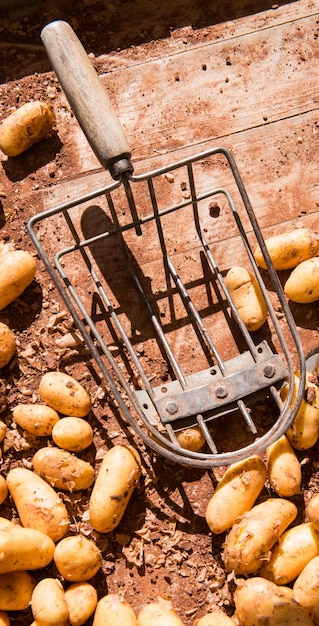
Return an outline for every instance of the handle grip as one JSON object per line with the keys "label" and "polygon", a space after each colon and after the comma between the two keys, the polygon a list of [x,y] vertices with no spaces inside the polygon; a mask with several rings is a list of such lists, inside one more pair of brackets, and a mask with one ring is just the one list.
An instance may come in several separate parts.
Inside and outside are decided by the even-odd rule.
{"label": "handle grip", "polygon": [[124,175],[129,175],[134,171],[130,160],[131,152],[125,134],[110,100],[84,48],[70,25],[66,21],[58,20],[46,25],[41,32],[41,38],[45,46],[48,57],[76,117],[93,150],[103,167],[110,170],[111,175],[116,179]]}

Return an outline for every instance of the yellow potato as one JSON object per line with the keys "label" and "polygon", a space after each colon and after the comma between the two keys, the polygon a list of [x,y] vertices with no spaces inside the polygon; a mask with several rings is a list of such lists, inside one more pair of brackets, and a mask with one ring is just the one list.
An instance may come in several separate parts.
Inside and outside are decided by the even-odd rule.
{"label": "yellow potato", "polygon": [[27,609],[30,603],[32,594],[36,584],[36,582],[28,572],[24,571],[14,571],[3,574],[0,574],[0,611],[18,611]]}
{"label": "yellow potato", "polygon": [[90,520],[92,525],[95,530],[101,533],[111,532],[120,522],[126,509],[131,496],[141,476],[141,464],[139,456],[136,450],[129,446],[116,445],[107,452],[103,459],[90,497],[89,508]]}
{"label": "yellow potato", "polygon": [[243,267],[237,266],[230,269],[225,277],[225,281],[235,306],[243,322],[249,331],[253,331],[257,330],[263,325],[266,320],[267,314],[267,306],[259,285],[253,273]]}
{"label": "yellow potato", "polygon": [[259,573],[269,580],[279,585],[285,585],[297,578],[309,561],[319,554],[319,532],[317,532],[311,522],[304,522],[285,531],[280,538],[278,543],[273,549],[269,561],[264,564]]}
{"label": "yellow potato", "polygon": [[18,512],[21,523],[23,527],[36,529],[48,535],[55,542],[59,540],[64,536],[68,529],[70,521],[67,510],[61,498],[49,484],[39,476],[30,470],[22,467],[16,467],[9,471],[7,478],[7,485]]}
{"label": "yellow potato", "polygon": [[264,462],[259,456],[255,455],[233,464],[229,466],[214,492],[208,504],[206,511],[206,520],[209,527],[212,532],[218,534],[230,529],[236,519],[246,511],[250,510],[265,484],[266,474],[266,467]]}
{"label": "yellow potato", "polygon": [[312,496],[307,505],[306,510],[309,520],[313,525],[318,532],[319,530],[319,493],[316,494]]}
{"label": "yellow potato", "polygon": [[234,571],[236,575],[247,575],[257,573],[261,568],[265,558],[280,536],[289,525],[295,518],[297,514],[297,507],[290,501],[280,498],[269,498],[268,500],[256,505],[249,511],[243,514],[235,523],[226,537],[224,548],[223,559],[227,572]]}
{"label": "yellow potato", "polygon": [[102,560],[101,553],[94,542],[81,535],[76,535],[63,538],[56,546],[54,554],[54,561],[59,572],[67,582],[83,582],[88,580],[95,576],[101,565]]}
{"label": "yellow potato", "polygon": [[219,611],[214,611],[202,617],[195,622],[195,626],[234,626],[234,621],[229,617],[225,614]]}
{"label": "yellow potato", "polygon": [[55,121],[55,116],[52,107],[48,104],[40,100],[26,103],[19,107],[3,120],[0,126],[0,148],[5,155],[11,157],[17,156],[29,148],[35,143],[51,135]]}
{"label": "yellow potato", "polygon": [[282,435],[279,439],[269,446],[266,450],[268,476],[270,484],[276,493],[282,497],[291,497],[296,494],[300,493],[302,476],[300,463],[295,453],[286,436]]}
{"label": "yellow potato", "polygon": [[1,269],[0,278],[0,311],[21,295],[25,289],[29,286],[34,278],[36,271],[36,259],[28,252],[23,250],[15,249],[13,245],[9,243],[0,243],[0,265]]}
{"label": "yellow potato", "polygon": [[193,426],[181,431],[176,433],[176,437],[180,446],[184,449],[189,450],[195,452],[199,451],[205,444],[206,442],[205,438],[199,426]]}
{"label": "yellow potato", "polygon": [[[305,398],[301,402],[299,409],[292,424],[286,431],[286,435],[292,447],[298,450],[305,450],[310,448],[315,445],[319,437],[319,389],[316,384],[312,381],[312,373],[306,372]],[[292,400],[293,405],[296,397],[296,391],[299,385],[299,372],[295,372],[295,381],[294,392]],[[280,391],[281,399],[285,401],[288,394],[288,386],[286,383]]]}
{"label": "yellow potato", "polygon": [[319,556],[316,556],[307,563],[295,581],[293,587],[293,591],[294,599],[310,613],[313,609],[316,603],[319,602]]}
{"label": "yellow potato", "polygon": [[174,610],[168,606],[165,606],[165,602],[158,601],[144,606],[138,615],[137,622],[137,626],[183,626],[183,623]]}
{"label": "yellow potato", "polygon": [[[311,617],[315,626],[319,626],[319,601],[317,601],[313,607],[311,614]],[[1,625],[1,621],[0,623]]]}
{"label": "yellow potato", "polygon": [[46,437],[51,436],[53,426],[61,419],[55,410],[48,406],[39,404],[19,404],[13,408],[13,418],[16,424],[29,433],[39,437]]}
{"label": "yellow potato", "polygon": [[0,369],[7,365],[12,358],[16,351],[16,345],[14,333],[11,330],[5,323],[0,322]]}
{"label": "yellow potato", "polygon": [[246,580],[239,581],[234,597],[236,610],[235,615],[241,625],[248,626],[313,626],[313,622],[305,609],[297,604],[293,598],[281,588],[273,583],[261,577],[254,577]]}
{"label": "yellow potato", "polygon": [[[319,254],[319,238],[318,234],[310,229],[301,228],[276,235],[265,240],[266,246],[275,269],[280,270],[292,269],[308,258],[314,257]],[[259,245],[254,252],[255,259],[259,266],[266,270],[266,265]]]}
{"label": "yellow potato", "polygon": [[65,417],[53,426],[52,437],[55,444],[61,448],[73,452],[79,452],[90,446],[93,440],[93,430],[89,423],[82,418],[74,417]]}
{"label": "yellow potato", "polygon": [[10,619],[8,613],[4,611],[0,611],[0,626],[10,626]]}
{"label": "yellow potato", "polygon": [[40,381],[39,390],[40,395],[43,401],[58,412],[68,416],[83,417],[87,415],[91,409],[91,403],[90,396],[80,383],[76,381],[73,377],[65,373],[57,371],[45,373]]}
{"label": "yellow potato", "polygon": [[0,505],[5,501],[8,495],[8,489],[6,480],[1,474],[0,477]]}
{"label": "yellow potato", "polygon": [[319,299],[319,257],[314,257],[300,263],[292,272],[285,284],[284,289],[285,295],[292,301],[298,303],[313,303]]}
{"label": "yellow potato", "polygon": [[7,429],[7,428],[6,424],[2,421],[0,419],[0,443],[4,440],[6,435]]}
{"label": "yellow potato", "polygon": [[91,486],[95,479],[94,469],[89,463],[77,457],[68,451],[53,447],[43,447],[38,450],[33,457],[33,466],[36,473],[40,475],[54,488],[71,492],[86,489]]}
{"label": "yellow potato", "polygon": [[94,616],[93,626],[116,626],[114,625],[136,626],[137,622],[135,614],[130,605],[120,596],[116,594],[108,594],[100,599],[97,605]]}
{"label": "yellow potato", "polygon": [[0,574],[20,570],[34,570],[46,567],[52,561],[55,549],[55,545],[52,539],[47,535],[35,529],[24,528],[11,524],[6,527],[1,527],[0,532]]}
{"label": "yellow potato", "polygon": [[65,591],[65,599],[67,604],[69,615],[69,620],[70,626],[82,626],[93,614],[96,608],[98,600],[97,592],[94,586],[86,582],[72,583]]}
{"label": "yellow potato", "polygon": [[68,609],[63,587],[60,581],[54,578],[44,578],[38,582],[33,592],[31,600],[31,608],[35,622],[41,626],[68,626]]}

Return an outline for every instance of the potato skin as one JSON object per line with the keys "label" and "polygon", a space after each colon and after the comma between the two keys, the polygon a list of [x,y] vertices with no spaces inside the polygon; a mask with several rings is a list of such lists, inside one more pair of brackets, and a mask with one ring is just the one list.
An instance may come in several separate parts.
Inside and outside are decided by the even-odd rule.
{"label": "potato skin", "polygon": [[176,433],[176,437],[180,446],[184,449],[196,452],[200,450],[204,446],[206,442],[205,438],[199,426],[192,426]]}
{"label": "potato skin", "polygon": [[281,497],[291,497],[301,492],[301,486],[302,476],[300,463],[295,453],[286,436],[282,435],[279,439],[272,444],[266,449],[268,477],[270,484],[276,493]]}
{"label": "potato skin", "polygon": [[92,578],[100,568],[102,560],[101,553],[94,542],[81,535],[76,535],[63,538],[56,546],[54,554],[54,561],[59,572],[67,582],[84,582]]}
{"label": "potato skin", "polygon": [[293,591],[294,599],[310,613],[313,609],[315,605],[319,600],[319,556],[316,556],[307,563],[295,581],[293,587]]}
{"label": "potato skin", "polygon": [[30,603],[33,591],[35,587],[36,583],[32,576],[28,572],[21,570],[23,571],[14,571],[3,574],[0,574],[0,611],[18,611],[27,609]]}
{"label": "potato skin", "polygon": [[61,539],[67,532],[70,522],[67,510],[61,498],[48,483],[39,476],[30,470],[21,467],[10,470],[7,476],[7,484],[12,498],[16,506],[22,526],[26,528],[32,528],[40,531],[48,535],[55,542]]}
{"label": "potato skin", "polygon": [[295,601],[284,589],[261,577],[253,577],[246,580],[240,581],[234,594],[234,598],[236,610],[235,615],[241,624],[245,626],[285,626],[313,626],[313,622],[303,607],[299,606]]}
{"label": "potato skin", "polygon": [[12,413],[15,423],[27,432],[39,437],[46,437],[51,436],[53,427],[60,419],[59,415],[55,410],[48,406],[39,404],[24,404],[20,403],[14,407]]}
{"label": "potato skin", "polygon": [[13,571],[22,570],[36,570],[47,566],[53,559],[55,545],[52,539],[47,535],[35,529],[23,528],[12,524],[0,529],[0,574]]}
{"label": "potato skin", "polygon": [[319,257],[314,257],[300,263],[292,272],[285,284],[284,289],[285,295],[292,301],[298,303],[313,303],[319,299]]}
{"label": "potato skin", "polygon": [[0,148],[5,155],[11,157],[17,156],[29,148],[35,143],[51,135],[55,121],[55,116],[52,107],[48,104],[42,101],[27,102],[21,106],[10,114],[0,125]]}
{"label": "potato skin", "polygon": [[309,520],[313,525],[318,532],[319,530],[319,493],[312,496],[307,505],[306,510]]}
{"label": "potato skin", "polygon": [[21,295],[26,288],[30,285],[36,274],[36,260],[29,252],[19,249],[15,249],[13,245],[9,244],[0,244],[0,264],[1,268],[0,279],[0,311]]}
{"label": "potato skin", "polygon": [[43,578],[36,586],[33,592],[31,600],[31,608],[35,622],[41,626],[68,626],[68,610],[63,588],[61,583],[58,579],[52,578]]}
{"label": "potato skin", "polygon": [[82,418],[74,417],[64,417],[55,424],[52,430],[52,437],[55,444],[61,448],[73,452],[79,452],[90,446],[93,440],[93,430],[89,423]]}
{"label": "potato skin", "polygon": [[319,533],[315,529],[311,522],[304,522],[285,531],[279,539],[278,543],[273,549],[269,561],[264,564],[259,573],[269,580],[279,585],[285,585],[296,579],[310,560],[319,554]]}
{"label": "potato skin", "polygon": [[159,603],[154,602],[144,606],[138,615],[137,620],[137,626],[163,626],[164,623],[167,626],[184,626],[181,620],[173,609],[165,607],[162,603],[158,602]]}
{"label": "potato skin", "polygon": [[96,608],[98,600],[98,596],[95,587],[89,583],[86,582],[72,583],[65,591],[65,598],[68,608],[70,626],[82,626],[93,614]]}
{"label": "potato skin", "polygon": [[129,446],[116,445],[107,452],[103,459],[90,497],[89,508],[90,519],[92,527],[97,531],[101,533],[111,532],[120,522],[123,516],[131,496],[141,476],[141,464],[139,456],[136,450]]}
{"label": "potato skin", "polygon": [[236,575],[244,575],[255,574],[261,569],[264,559],[284,531],[295,518],[297,514],[297,507],[290,501],[280,498],[270,498],[265,501],[256,505],[249,511],[243,514],[236,522],[231,529],[226,537],[224,546],[223,559],[227,573],[228,572],[234,571]]}
{"label": "potato skin", "polygon": [[266,477],[266,466],[262,459],[258,456],[254,455],[245,460],[234,463],[229,466],[214,492],[207,506],[206,513],[206,520],[209,527],[212,532],[218,534],[230,529],[238,517],[247,511],[250,510],[261,491],[265,483]]}
{"label": "potato skin", "polygon": [[115,624],[129,626],[136,626],[137,622],[135,614],[132,608],[120,595],[114,594],[108,594],[100,599],[97,605],[94,616],[93,626],[114,626]]}
{"label": "potato skin", "polygon": [[[298,450],[305,450],[310,448],[315,445],[319,437],[319,388],[312,380],[312,372],[306,372],[305,396],[301,403],[298,411],[292,423],[286,431],[286,435],[292,447]],[[295,372],[295,383],[292,404],[295,402],[296,395],[296,391],[299,385],[299,372]],[[288,386],[286,383],[280,391],[281,400],[285,401],[288,394]],[[305,399],[309,397],[309,400]]]}
{"label": "potato skin", "polygon": [[35,472],[41,476],[54,488],[71,492],[86,489],[91,486],[95,479],[94,469],[89,463],[77,457],[68,451],[53,447],[43,447],[38,450],[33,457],[33,465]]}
{"label": "potato skin", "polygon": [[58,412],[68,416],[81,417],[85,417],[91,411],[91,401],[89,395],[80,383],[79,383],[71,376],[66,373],[55,371],[45,373],[42,377],[39,386],[39,392],[43,401]]}
{"label": "potato skin", "polygon": [[8,613],[4,611],[0,611],[0,626],[10,626],[10,619]]}
{"label": "potato skin", "polygon": [[243,322],[249,331],[253,331],[257,330],[263,325],[266,320],[267,314],[267,306],[256,278],[253,273],[243,267],[237,266],[229,270],[225,278],[225,283],[228,288],[234,303]]}
{"label": "potato skin", "polygon": [[202,617],[195,622],[195,626],[234,626],[234,621],[229,617],[225,614],[219,611],[214,611]]}
{"label": "potato skin", "polygon": [[0,322],[0,369],[6,366],[10,361],[14,355],[16,351],[16,345],[14,333],[11,330],[4,322]]}
{"label": "potato skin", "polygon": [[[265,240],[266,246],[275,269],[280,270],[292,269],[308,258],[315,257],[319,252],[319,237],[317,233],[311,229],[301,228],[276,235]],[[257,246],[254,255],[256,262],[262,269],[267,269],[267,267],[259,246]]]}
{"label": "potato skin", "polygon": [[6,480],[1,474],[0,477],[0,505],[5,501],[8,495],[8,489]]}

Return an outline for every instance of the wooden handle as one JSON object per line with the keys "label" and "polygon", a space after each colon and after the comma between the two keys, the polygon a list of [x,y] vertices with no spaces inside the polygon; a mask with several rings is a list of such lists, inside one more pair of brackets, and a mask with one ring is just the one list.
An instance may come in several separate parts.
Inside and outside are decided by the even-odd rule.
{"label": "wooden handle", "polygon": [[45,46],[48,56],[75,115],[94,152],[102,165],[109,170],[114,178],[119,178],[126,173],[132,173],[133,169],[130,159],[131,153],[125,134],[107,94],[85,50],[70,25],[66,22],[59,20],[50,23],[42,29],[41,38]]}

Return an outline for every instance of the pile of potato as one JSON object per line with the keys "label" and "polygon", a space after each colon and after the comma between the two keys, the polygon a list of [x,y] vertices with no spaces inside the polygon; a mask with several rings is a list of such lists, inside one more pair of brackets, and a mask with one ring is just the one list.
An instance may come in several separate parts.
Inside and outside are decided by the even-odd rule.
{"label": "pile of potato", "polygon": [[[285,233],[281,233],[265,240],[266,247],[269,253],[270,258],[276,270],[293,270],[284,286],[284,291],[288,299],[297,303],[312,303],[319,300],[319,235],[311,229],[301,228]],[[249,331],[258,330],[265,323],[267,316],[267,306],[259,285],[253,273],[241,266],[235,266],[230,269],[225,278],[225,282],[240,317]],[[254,253],[255,260],[261,269],[267,269],[266,262],[258,245]]]}

